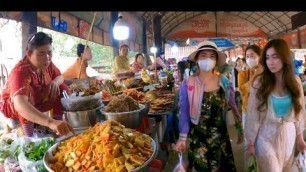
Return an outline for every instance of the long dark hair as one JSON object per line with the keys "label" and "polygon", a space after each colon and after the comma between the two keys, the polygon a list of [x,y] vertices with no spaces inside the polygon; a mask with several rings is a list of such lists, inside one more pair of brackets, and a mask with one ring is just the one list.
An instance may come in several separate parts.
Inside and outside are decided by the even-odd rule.
{"label": "long dark hair", "polygon": [[[81,57],[82,53],[84,53],[85,47],[85,45],[80,43],[77,45],[77,53],[78,57]],[[87,48],[89,48],[88,44],[86,47]]]}
{"label": "long dark hair", "polygon": [[235,64],[235,68],[240,60],[244,62],[245,65],[246,63],[246,62],[245,58],[239,58],[239,56],[236,60]]}
{"label": "long dark hair", "polygon": [[247,50],[251,49],[252,50],[259,56],[261,56],[261,54],[262,52],[260,47],[254,44],[252,45],[250,45],[246,48],[244,54],[246,58],[246,54]]}
{"label": "long dark hair", "polygon": [[137,58],[138,59],[140,55],[144,58],[144,55],[141,53],[137,53],[135,56],[135,62],[137,62]]}
{"label": "long dark hair", "polygon": [[[290,50],[285,40],[281,39],[275,39],[268,42],[263,51],[262,56],[260,59],[260,63],[263,68],[263,72],[255,77],[255,80],[258,76],[259,80],[259,87],[256,96],[260,101],[259,106],[256,108],[260,111],[265,110],[268,103],[268,98],[271,93],[275,88],[276,80],[275,76],[269,69],[266,62],[266,53],[269,48],[274,48],[277,53],[278,57],[280,58],[283,63],[283,69],[282,67],[283,72],[282,76],[286,88],[289,92],[291,96],[296,118],[303,106],[299,103],[300,92],[299,84],[295,78],[293,61],[290,55]],[[254,81],[253,82],[253,88],[254,86]]]}
{"label": "long dark hair", "polygon": [[183,81],[184,77],[185,69],[187,69],[189,65],[190,64],[186,61],[179,61],[177,64],[179,74],[180,72],[180,76],[179,80],[182,81]]}

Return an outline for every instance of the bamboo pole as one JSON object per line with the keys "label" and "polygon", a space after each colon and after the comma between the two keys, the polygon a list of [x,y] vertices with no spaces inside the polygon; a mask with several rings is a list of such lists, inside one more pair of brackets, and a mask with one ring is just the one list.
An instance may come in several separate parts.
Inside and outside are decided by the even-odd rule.
{"label": "bamboo pole", "polygon": [[[94,14],[91,24],[90,29],[88,33],[86,41],[85,46],[83,53],[83,55],[86,51],[90,35],[92,31],[93,25],[95,20],[96,14],[98,12],[94,12]],[[80,79],[81,73],[83,62],[83,57],[80,58],[82,59],[81,62],[80,71],[79,72],[78,79]]]}

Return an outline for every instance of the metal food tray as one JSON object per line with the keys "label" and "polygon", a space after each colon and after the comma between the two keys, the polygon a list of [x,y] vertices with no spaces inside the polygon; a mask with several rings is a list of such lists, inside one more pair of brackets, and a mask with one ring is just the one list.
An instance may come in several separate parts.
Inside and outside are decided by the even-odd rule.
{"label": "metal food tray", "polygon": [[164,115],[169,115],[172,111],[167,110],[169,111],[159,112],[154,113],[150,112],[148,114],[149,116],[153,116]]}
{"label": "metal food tray", "polygon": [[[63,138],[58,140],[60,140],[59,142],[55,144],[46,151],[43,158],[43,162],[46,169],[50,172],[54,172],[49,165],[49,161],[53,156],[52,151],[55,150],[60,143],[72,137],[74,135]],[[151,139],[152,144],[153,148],[153,152],[150,158],[142,165],[130,171],[133,172],[145,172],[148,165],[157,155],[157,146],[154,140],[150,137]],[[78,132],[77,135],[81,134],[83,132]]]}

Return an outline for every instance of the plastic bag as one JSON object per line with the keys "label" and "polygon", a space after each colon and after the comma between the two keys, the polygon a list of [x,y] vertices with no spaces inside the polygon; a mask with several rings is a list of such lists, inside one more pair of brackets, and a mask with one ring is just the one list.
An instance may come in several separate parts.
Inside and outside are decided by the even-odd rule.
{"label": "plastic bag", "polygon": [[179,152],[178,154],[179,158],[179,162],[174,169],[173,172],[186,172],[183,161],[183,157],[182,152]]}
{"label": "plastic bag", "polygon": [[70,95],[69,94],[69,98],[61,98],[61,102],[63,106],[66,111],[81,111],[94,109],[102,105],[102,92],[97,93],[93,95],[85,96],[83,97],[84,92],[80,92],[78,96],[74,93]]}
{"label": "plastic bag", "polygon": [[39,172],[46,171],[45,166],[44,168],[43,158],[39,159],[35,161],[27,158],[25,153],[26,145],[28,145],[31,141],[32,143],[33,141],[36,146],[42,142],[43,140],[50,139],[55,139],[51,137],[38,138],[28,137],[24,137],[19,140],[19,141],[21,145],[23,145],[20,152],[19,153],[18,157],[19,165],[22,171],[25,172]]}
{"label": "plastic bag", "polygon": [[19,165],[19,163],[16,159],[12,158],[7,158],[4,162],[4,168],[5,172],[14,172],[21,171],[21,169]]}
{"label": "plastic bag", "polygon": [[306,172],[306,152],[300,153],[302,152],[300,152],[297,157],[295,161],[296,161],[297,165],[300,170],[300,172]]}
{"label": "plastic bag", "polygon": [[2,122],[3,127],[5,125],[7,125],[12,129],[16,128],[20,125],[18,120],[10,118],[5,117],[5,116],[1,111],[0,114],[0,126]]}

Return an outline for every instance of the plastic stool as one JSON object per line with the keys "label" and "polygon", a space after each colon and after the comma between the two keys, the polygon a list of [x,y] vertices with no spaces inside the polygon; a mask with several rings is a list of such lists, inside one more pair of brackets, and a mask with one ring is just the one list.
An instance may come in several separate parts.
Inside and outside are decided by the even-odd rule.
{"label": "plastic stool", "polygon": [[149,163],[149,167],[148,172],[161,172],[163,171],[162,168],[163,165],[161,160],[157,159],[154,159]]}

